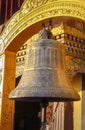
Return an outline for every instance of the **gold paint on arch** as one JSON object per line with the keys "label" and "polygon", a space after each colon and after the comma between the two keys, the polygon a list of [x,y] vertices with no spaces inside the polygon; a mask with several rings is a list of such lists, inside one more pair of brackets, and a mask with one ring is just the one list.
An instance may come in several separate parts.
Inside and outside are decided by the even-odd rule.
{"label": "gold paint on arch", "polygon": [[[29,1],[25,0],[20,10],[12,16],[12,17],[8,22],[0,37],[2,39],[3,39],[5,46],[4,45],[4,50],[6,50],[11,44],[16,42],[16,39],[19,39],[22,35],[22,33],[25,39],[22,42],[22,43],[17,46],[14,51],[16,51],[27,39],[28,38],[32,35],[33,35],[33,30],[31,33],[29,29],[29,28],[34,29],[34,34],[35,32],[40,30],[40,24],[38,24],[40,21],[48,19],[55,17],[62,16],[68,16],[78,18],[84,20],[85,20],[85,2],[80,0],[74,0],[76,1],[70,0],[39,0],[35,2],[34,1],[34,0]],[[25,34],[26,32],[27,34],[27,35]],[[28,33],[30,32],[31,34]],[[37,25],[37,29],[36,27]],[[18,40],[17,41],[18,43]]]}

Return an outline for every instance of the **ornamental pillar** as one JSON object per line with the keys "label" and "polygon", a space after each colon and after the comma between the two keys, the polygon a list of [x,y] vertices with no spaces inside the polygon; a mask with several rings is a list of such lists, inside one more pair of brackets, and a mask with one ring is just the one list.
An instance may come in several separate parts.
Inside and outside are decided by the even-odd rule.
{"label": "ornamental pillar", "polygon": [[2,86],[1,99],[1,114],[0,112],[1,116],[0,125],[0,130],[13,130],[14,110],[14,102],[10,100],[9,100],[8,96],[9,98],[9,93],[14,89],[15,85],[15,65],[16,61],[15,63],[16,59],[15,61],[16,57],[16,53],[8,51],[6,51],[4,55],[4,63],[3,78],[2,76],[3,82]]}

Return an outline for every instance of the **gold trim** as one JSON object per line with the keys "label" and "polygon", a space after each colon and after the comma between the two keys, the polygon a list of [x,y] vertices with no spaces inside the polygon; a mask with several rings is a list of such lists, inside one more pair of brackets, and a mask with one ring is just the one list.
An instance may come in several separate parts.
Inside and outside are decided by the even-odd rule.
{"label": "gold trim", "polygon": [[12,16],[12,17],[8,22],[0,37],[1,40],[1,38],[3,39],[5,44],[5,48],[3,49],[6,49],[15,37],[24,30],[35,23],[43,20],[46,19],[59,16],[69,16],[82,19],[83,20],[85,20],[85,2],[81,2],[78,0],[77,0],[74,2],[73,0],[67,1],[62,1],[64,0],[59,1],[55,0],[51,1],[53,0],[48,0],[48,2],[44,4],[39,6],[39,5],[31,10],[27,11],[28,10],[28,6],[25,5],[26,3],[25,4],[26,0],[20,10]]}

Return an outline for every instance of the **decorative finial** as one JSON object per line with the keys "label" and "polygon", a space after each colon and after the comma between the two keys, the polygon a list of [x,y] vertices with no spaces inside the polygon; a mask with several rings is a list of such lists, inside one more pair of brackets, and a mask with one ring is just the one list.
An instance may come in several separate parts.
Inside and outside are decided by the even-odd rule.
{"label": "decorative finial", "polygon": [[45,27],[45,24],[43,22],[42,26],[42,30],[39,31],[39,39],[47,39],[47,31]]}
{"label": "decorative finial", "polygon": [[53,35],[51,31],[52,29],[52,20],[50,18],[48,27],[47,32],[47,37],[48,39],[52,39]]}
{"label": "decorative finial", "polygon": [[39,39],[52,39],[53,35],[51,31],[52,29],[52,20],[50,18],[49,23],[47,28],[47,30],[44,22],[42,25],[42,30],[40,30],[39,35]]}

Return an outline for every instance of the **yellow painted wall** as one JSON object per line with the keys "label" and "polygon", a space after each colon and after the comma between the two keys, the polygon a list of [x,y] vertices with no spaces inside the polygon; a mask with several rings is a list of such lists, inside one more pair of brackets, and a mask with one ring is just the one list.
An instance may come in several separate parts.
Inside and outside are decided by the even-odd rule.
{"label": "yellow painted wall", "polygon": [[74,88],[78,91],[79,94],[81,99],[79,100],[81,101],[74,102],[74,106],[72,107],[74,107],[73,112],[73,125],[74,129],[72,130],[83,130],[81,129],[82,123],[82,119],[81,121],[82,115],[82,75],[81,74],[77,74],[73,79],[72,83]]}
{"label": "yellow painted wall", "polygon": [[85,130],[85,72],[82,77],[82,82],[83,80],[82,85],[83,90],[82,93],[82,120],[81,118],[82,122],[82,130]]}

